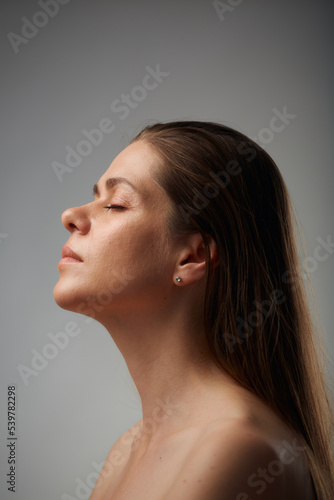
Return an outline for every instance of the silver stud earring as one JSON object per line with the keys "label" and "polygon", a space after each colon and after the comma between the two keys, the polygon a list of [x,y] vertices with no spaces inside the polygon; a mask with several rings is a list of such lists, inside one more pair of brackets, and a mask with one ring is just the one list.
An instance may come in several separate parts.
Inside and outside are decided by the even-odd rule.
{"label": "silver stud earring", "polygon": [[176,277],[176,281],[179,282],[181,281],[181,279],[178,275],[178,277]]}

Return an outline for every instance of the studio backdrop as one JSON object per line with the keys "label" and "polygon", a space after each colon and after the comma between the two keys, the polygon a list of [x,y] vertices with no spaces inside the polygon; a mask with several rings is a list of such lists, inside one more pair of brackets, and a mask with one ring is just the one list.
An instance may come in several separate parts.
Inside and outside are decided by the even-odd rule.
{"label": "studio backdrop", "polygon": [[88,499],[106,455],[117,438],[141,417],[140,400],[123,359],[107,331],[98,323],[84,316],[60,309],[53,300],[53,289],[58,279],[57,265],[69,234],[61,224],[61,214],[67,208],[93,201],[92,188],[116,156],[142,127],[155,121],[194,120],[216,121],[237,129],[258,142],[275,160],[285,180],[303,227],[307,254],[301,264],[312,280],[322,324],[326,352],[332,367],[334,355],[333,328],[334,317],[333,298],[334,239],[333,216],[333,67],[331,61],[333,3],[329,0],[260,1],[154,0],[1,0],[1,210],[0,229],[1,283],[0,442],[0,500],[59,500]]}

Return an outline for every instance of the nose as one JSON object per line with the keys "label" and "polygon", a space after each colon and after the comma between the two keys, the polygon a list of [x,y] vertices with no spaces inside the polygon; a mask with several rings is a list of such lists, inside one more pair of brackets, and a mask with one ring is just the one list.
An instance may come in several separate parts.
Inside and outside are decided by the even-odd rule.
{"label": "nose", "polygon": [[64,211],[61,218],[63,226],[71,233],[78,232],[81,234],[85,234],[89,232],[90,228],[90,220],[87,211],[84,206],[76,207],[70,208]]}

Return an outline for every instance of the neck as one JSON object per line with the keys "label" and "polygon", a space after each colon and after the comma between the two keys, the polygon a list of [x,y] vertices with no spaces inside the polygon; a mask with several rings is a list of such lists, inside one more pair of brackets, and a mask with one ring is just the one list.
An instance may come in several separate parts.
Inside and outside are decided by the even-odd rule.
{"label": "neck", "polygon": [[183,311],[180,307],[180,312],[172,315],[169,308],[165,315],[157,315],[141,313],[128,317],[123,314],[121,318],[115,316],[104,318],[101,322],[108,330],[124,358],[141,400],[143,416],[143,422],[148,422],[154,429],[155,435],[158,428],[160,435],[179,429],[195,415],[200,419],[201,406],[198,401],[211,401],[219,399],[230,393],[231,387],[236,385],[232,378],[219,369],[210,356],[204,336],[204,330],[198,326],[201,322],[195,321],[187,321]]}

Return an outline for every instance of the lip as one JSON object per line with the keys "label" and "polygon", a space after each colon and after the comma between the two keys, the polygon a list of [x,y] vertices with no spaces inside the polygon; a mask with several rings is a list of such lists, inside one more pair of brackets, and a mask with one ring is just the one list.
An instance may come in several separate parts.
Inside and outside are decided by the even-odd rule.
{"label": "lip", "polygon": [[83,262],[80,256],[73,251],[69,245],[65,245],[62,249],[62,258],[57,266],[70,263],[81,263]]}

